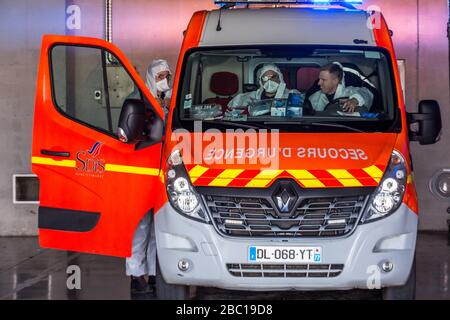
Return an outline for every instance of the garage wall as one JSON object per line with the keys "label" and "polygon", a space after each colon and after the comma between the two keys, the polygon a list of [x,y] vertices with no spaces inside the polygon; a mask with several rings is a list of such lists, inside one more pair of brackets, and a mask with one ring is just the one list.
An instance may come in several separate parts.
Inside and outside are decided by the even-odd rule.
{"label": "garage wall", "polygon": [[64,15],[65,5],[63,1],[57,0],[23,0],[19,1],[9,0],[0,0],[0,7],[0,148],[0,235],[27,235],[36,234],[37,216],[37,205],[14,205],[12,199],[12,178],[15,173],[30,173],[30,156],[35,84],[41,37],[42,33],[64,33],[65,19]]}
{"label": "garage wall", "polygon": [[[147,68],[153,59],[161,58],[168,60],[170,67],[175,69],[184,32],[194,11],[207,10],[216,8],[212,0],[172,0],[168,1],[154,0],[135,0],[131,2],[126,0],[113,0],[113,41],[127,56],[137,68],[142,77],[145,78]],[[104,37],[103,17],[104,17],[103,0],[67,0],[68,5],[75,4],[80,7],[82,15],[82,28],[78,30],[68,31],[68,34],[98,37]]]}
{"label": "garage wall", "polygon": [[397,55],[397,59],[404,59],[406,68],[406,107],[408,112],[417,112],[418,102],[425,99],[434,99],[438,101],[441,107],[443,126],[443,133],[441,139],[437,144],[429,146],[422,146],[417,143],[411,143],[411,150],[415,172],[415,179],[419,201],[419,209],[421,215],[419,229],[424,230],[447,230],[446,220],[450,217],[446,210],[450,203],[439,199],[432,195],[429,189],[429,181],[435,172],[442,168],[450,168],[450,150],[449,65],[447,27],[449,12],[447,0],[400,0],[394,1],[366,0],[365,8],[371,5],[379,5],[386,19],[390,29],[394,32],[393,40]]}
{"label": "garage wall", "polygon": [[[37,205],[12,204],[12,177],[14,173],[30,173],[30,155],[35,83],[41,36],[45,33],[83,35],[103,38],[103,0],[0,0],[0,7],[0,124],[0,235],[37,235]],[[446,209],[449,204],[435,198],[428,190],[428,181],[434,172],[440,168],[450,168],[450,134],[446,119],[450,119],[449,110],[449,77],[447,27],[448,9],[446,0],[366,0],[364,6],[377,5],[381,8],[393,33],[398,59],[406,59],[406,99],[408,111],[415,111],[419,100],[433,98],[439,101],[443,115],[444,131],[441,141],[433,146],[411,145],[416,169],[415,175],[422,214],[420,228],[424,230],[446,230]],[[133,1],[113,0],[113,42],[120,47],[144,78],[147,66],[154,58],[165,58],[175,68],[182,39],[182,33],[194,11],[214,8],[213,0],[137,0]],[[78,5],[81,10],[81,29],[68,31],[65,26],[67,17],[66,8],[71,5]]]}
{"label": "garage wall", "polygon": [[433,5],[432,1],[420,0],[419,5],[419,45],[417,49],[418,63],[416,78],[416,89],[417,101],[412,101],[408,106],[408,110],[416,110],[417,102],[424,99],[436,99],[440,103],[443,122],[443,132],[441,140],[435,145],[429,146],[421,146],[413,143],[412,153],[415,158],[416,180],[420,204],[420,209],[423,214],[420,224],[420,229],[447,229],[446,221],[450,216],[446,210],[450,206],[450,202],[439,200],[432,195],[428,186],[429,180],[436,171],[443,168],[450,168],[450,139],[449,74],[448,46],[447,29],[448,12],[447,1],[436,1],[439,3]]}

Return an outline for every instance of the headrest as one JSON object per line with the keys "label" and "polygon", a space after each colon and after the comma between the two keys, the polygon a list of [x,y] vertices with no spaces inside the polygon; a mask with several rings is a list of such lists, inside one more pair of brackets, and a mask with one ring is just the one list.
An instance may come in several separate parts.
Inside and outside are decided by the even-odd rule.
{"label": "headrest", "polygon": [[284,69],[280,72],[282,72],[283,78],[286,84],[287,89],[288,88],[291,88],[290,77],[289,79],[289,74],[288,70]]}
{"label": "headrest", "polygon": [[237,75],[233,73],[227,72],[217,72],[212,75],[210,83],[210,90],[214,93],[218,95],[226,95],[230,96],[236,94],[238,91],[238,83],[239,83]]}
{"label": "headrest", "polygon": [[303,67],[299,69],[298,68],[297,77],[297,89],[300,91],[306,91],[313,86],[316,80],[319,76],[319,68],[311,67]]}

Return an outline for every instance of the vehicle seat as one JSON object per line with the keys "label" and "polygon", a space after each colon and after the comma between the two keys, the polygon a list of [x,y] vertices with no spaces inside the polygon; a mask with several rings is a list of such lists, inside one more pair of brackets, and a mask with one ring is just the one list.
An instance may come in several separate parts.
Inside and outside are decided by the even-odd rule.
{"label": "vehicle seat", "polygon": [[312,87],[314,83],[318,77],[320,68],[316,67],[304,67],[297,70],[297,89],[301,92],[305,92]]}
{"label": "vehicle seat", "polygon": [[365,77],[358,68],[349,67],[344,64],[345,80],[346,86],[363,87],[367,88],[373,95],[373,102],[371,107],[369,111],[377,113],[383,112],[381,105],[382,105],[381,100],[381,95],[379,91],[374,87],[370,80],[365,81]]}
{"label": "vehicle seat", "polygon": [[211,76],[210,85],[210,90],[218,96],[206,99],[203,103],[210,104],[214,103],[222,105],[223,110],[225,110],[228,104],[232,99],[234,95],[238,92],[239,80],[236,74],[228,72],[216,72]]}
{"label": "vehicle seat", "polygon": [[289,75],[289,71],[287,69],[283,69],[281,70],[283,77],[284,81],[286,84],[286,88],[288,89],[292,88],[290,79]]}

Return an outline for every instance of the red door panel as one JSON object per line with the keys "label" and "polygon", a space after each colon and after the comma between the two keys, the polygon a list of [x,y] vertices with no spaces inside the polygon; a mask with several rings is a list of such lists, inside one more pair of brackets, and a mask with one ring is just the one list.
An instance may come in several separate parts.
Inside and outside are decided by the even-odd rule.
{"label": "red door panel", "polygon": [[[40,183],[39,234],[40,243],[42,247],[126,257],[131,254],[131,244],[135,228],[140,220],[154,205],[156,192],[164,192],[159,176],[161,149],[161,141],[136,151],[134,144],[126,144],[119,141],[112,130],[104,130],[95,126],[97,114],[113,112],[117,115],[120,110],[110,105],[105,109],[85,95],[73,98],[68,90],[63,105],[55,97],[55,91],[68,86],[78,85],[68,80],[71,72],[76,72],[69,64],[71,58],[67,56],[67,65],[64,82],[61,75],[51,74],[64,69],[51,59],[52,46],[84,46],[107,50],[117,58],[136,86],[141,91],[154,115],[162,119],[163,111],[125,56],[113,45],[103,40],[81,37],[59,36],[44,36],[41,51],[35,106],[32,152],[32,171],[38,175]],[[88,88],[87,93],[99,91],[103,97],[100,104],[107,100],[108,88],[89,88],[89,84],[81,83]],[[96,108],[91,114],[89,108],[83,108],[83,98]],[[103,84],[113,82],[108,78],[102,78]],[[70,112],[71,104],[76,105],[78,109]],[[107,72],[98,72],[99,75],[107,77]],[[119,86],[114,93],[125,89]],[[106,68],[104,63],[97,68]],[[59,83],[51,83],[58,78]]]}

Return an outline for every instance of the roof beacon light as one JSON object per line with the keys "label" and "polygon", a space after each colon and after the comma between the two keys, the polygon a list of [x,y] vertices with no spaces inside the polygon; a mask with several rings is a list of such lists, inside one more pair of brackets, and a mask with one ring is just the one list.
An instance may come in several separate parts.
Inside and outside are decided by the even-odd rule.
{"label": "roof beacon light", "polygon": [[356,5],[361,5],[363,2],[363,0],[273,0],[269,1],[259,0],[261,1],[255,0],[214,0],[215,4],[218,5],[234,4],[236,5],[259,4],[272,4],[270,5],[279,4],[294,4],[317,5],[339,5],[343,6]]}

